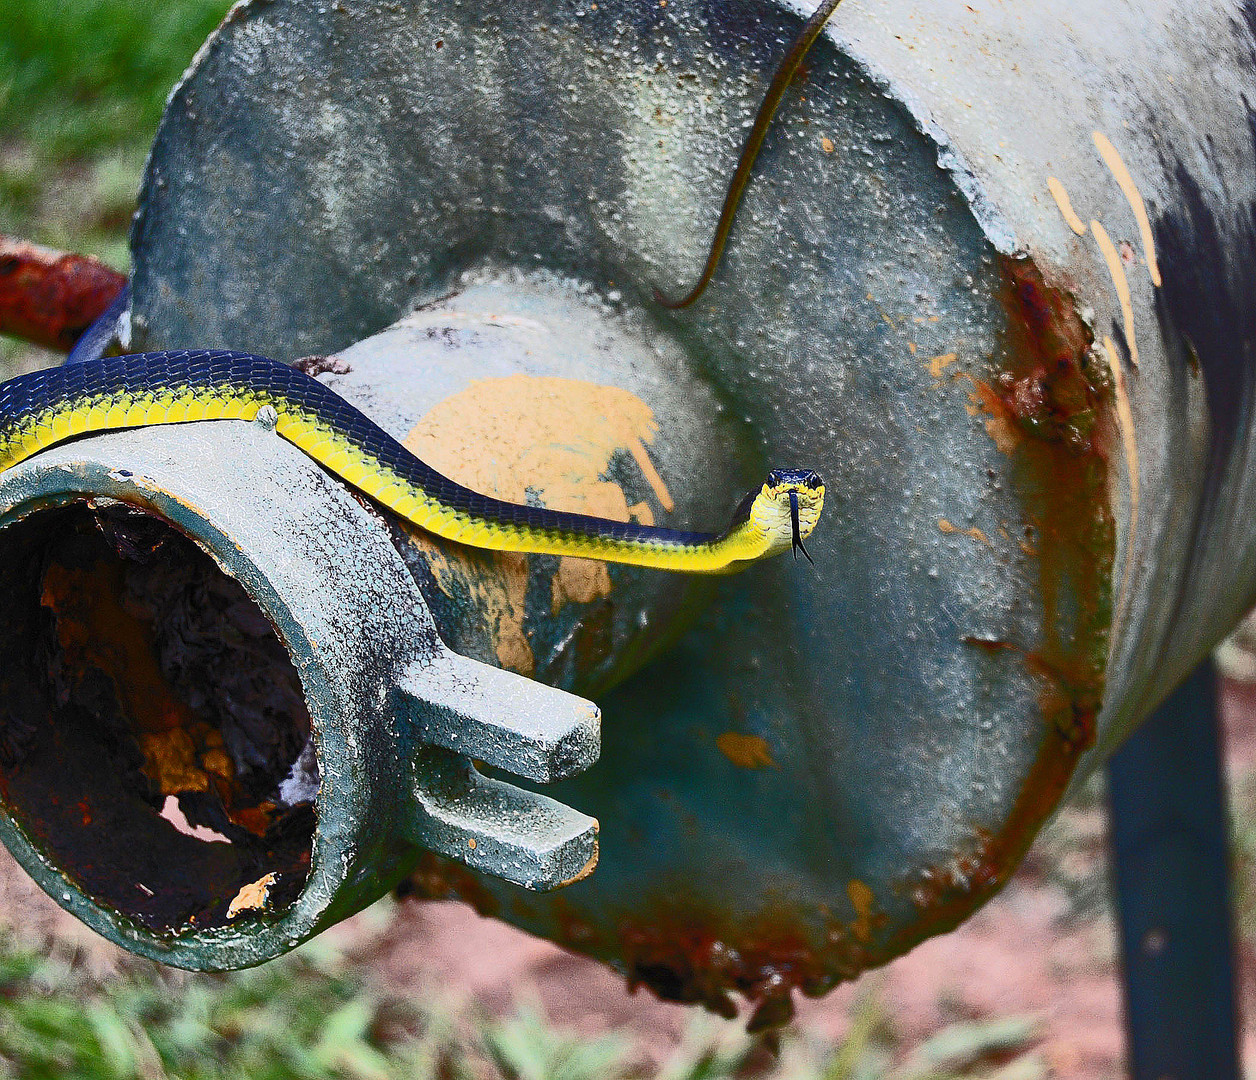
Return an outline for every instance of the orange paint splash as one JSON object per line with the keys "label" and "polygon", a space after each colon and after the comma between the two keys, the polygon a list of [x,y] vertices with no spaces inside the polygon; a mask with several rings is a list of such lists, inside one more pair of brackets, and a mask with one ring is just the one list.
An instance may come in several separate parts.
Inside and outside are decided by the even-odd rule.
{"label": "orange paint splash", "polygon": [[776,762],[766,741],[759,736],[730,732],[721,733],[716,739],[717,748],[735,765],[742,768],[757,769],[776,766]]}
{"label": "orange paint splash", "polygon": [[[621,486],[604,478],[617,453],[631,457],[661,512],[674,511],[674,502],[647,449],[658,431],[651,408],[627,390],[575,380],[521,375],[475,381],[431,409],[407,435],[404,445],[434,468],[471,489],[512,502],[527,503],[533,498],[550,508],[588,514],[613,520],[652,523],[654,515],[648,503],[629,504]],[[443,592],[466,595],[488,620],[497,661],[510,670],[532,675],[536,661],[524,627],[530,559],[525,554],[476,552],[466,548],[443,548],[419,530],[406,530],[412,539],[428,553],[430,570]],[[552,614],[571,603],[589,603],[611,594],[611,578],[605,562],[564,556],[550,585]]]}

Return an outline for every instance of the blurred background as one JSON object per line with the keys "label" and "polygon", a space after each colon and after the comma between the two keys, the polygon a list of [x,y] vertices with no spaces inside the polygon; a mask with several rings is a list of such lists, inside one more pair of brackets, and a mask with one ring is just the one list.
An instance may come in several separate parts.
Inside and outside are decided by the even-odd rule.
{"label": "blurred background", "polygon": [[[65,915],[0,851],[0,1076],[109,1078],[472,1077],[583,1079],[753,1077],[1031,1080],[1054,1076],[1089,1080],[1123,1075],[1117,946],[1107,868],[1105,795],[1100,775],[1046,827],[1008,888],[965,926],[820,1001],[802,1003],[797,1020],[777,1037],[749,1037],[740,1025],[655,1000],[606,969],[454,905],[386,900],[287,957],[258,969],[224,976],[190,975],[128,956]],[[127,231],[145,156],[169,89],[229,6],[222,0],[4,0],[0,21],[0,232],[92,255],[124,272],[128,267]],[[1256,626],[1247,625],[1220,650],[1232,824],[1242,1013],[1256,1006],[1256,895],[1252,889],[1256,844]],[[0,376],[59,363],[58,355],[0,336]],[[1256,1072],[1256,1038],[1245,1024],[1242,1048],[1247,1068]]]}

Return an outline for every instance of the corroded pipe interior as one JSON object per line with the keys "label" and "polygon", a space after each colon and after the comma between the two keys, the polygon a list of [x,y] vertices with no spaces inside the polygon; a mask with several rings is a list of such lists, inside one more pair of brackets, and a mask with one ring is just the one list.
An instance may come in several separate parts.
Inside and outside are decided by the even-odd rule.
{"label": "corroded pipe interior", "polygon": [[169,522],[122,502],[94,499],[38,512],[0,532],[0,796],[30,841],[96,902],[157,933],[242,921],[263,907],[270,916],[297,898],[309,872],[318,784],[310,721],[297,672],[270,622],[241,586]]}

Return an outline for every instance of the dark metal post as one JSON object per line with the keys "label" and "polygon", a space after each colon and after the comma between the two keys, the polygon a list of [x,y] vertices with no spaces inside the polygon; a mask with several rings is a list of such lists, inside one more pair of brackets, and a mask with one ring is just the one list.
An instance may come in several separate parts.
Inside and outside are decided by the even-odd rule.
{"label": "dark metal post", "polygon": [[1215,672],[1210,661],[1201,665],[1115,754],[1108,764],[1112,822],[1113,868],[1121,926],[1130,1073],[1134,1080],[1227,1080],[1238,1076],[1233,954],[1226,815],[1221,765]]}

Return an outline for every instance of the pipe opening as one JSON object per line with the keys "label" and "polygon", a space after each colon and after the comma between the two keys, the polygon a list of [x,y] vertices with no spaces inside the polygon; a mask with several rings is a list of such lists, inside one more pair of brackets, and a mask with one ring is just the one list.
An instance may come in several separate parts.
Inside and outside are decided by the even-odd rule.
{"label": "pipe opening", "polygon": [[90,500],[39,511],[0,532],[0,797],[31,843],[96,902],[157,933],[227,925],[281,911],[300,895],[310,868],[318,779],[310,721],[296,669],[261,608],[206,553],[164,519],[114,500]]}

